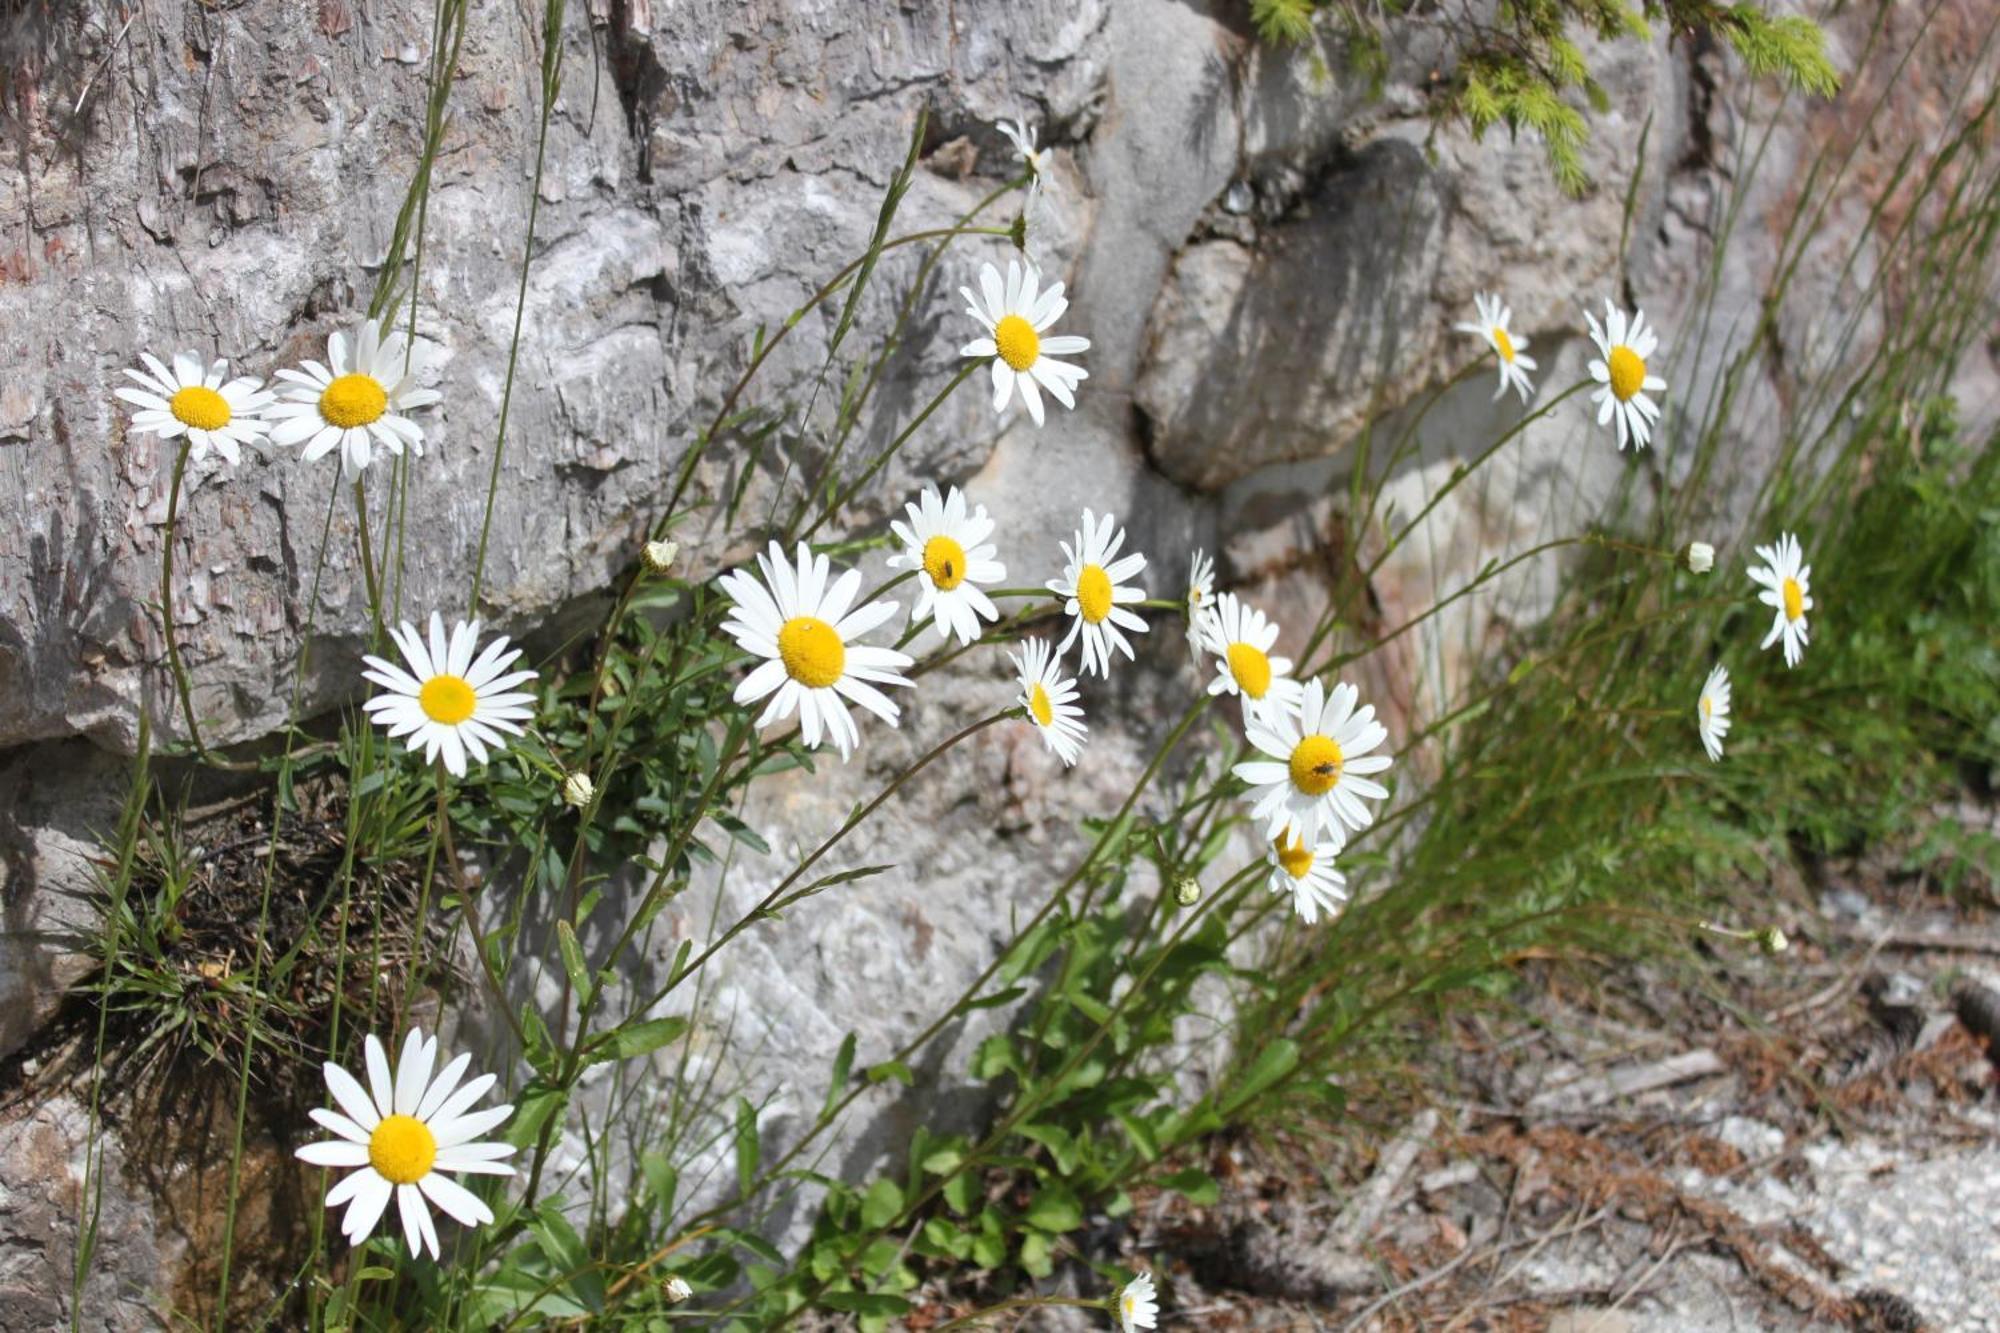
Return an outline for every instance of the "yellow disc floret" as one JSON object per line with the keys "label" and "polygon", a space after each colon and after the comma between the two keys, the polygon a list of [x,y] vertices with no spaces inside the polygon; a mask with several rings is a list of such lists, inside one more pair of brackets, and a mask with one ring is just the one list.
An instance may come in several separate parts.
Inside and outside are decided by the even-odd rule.
{"label": "yellow disc floret", "polygon": [[1273,844],[1280,867],[1293,879],[1304,879],[1312,868],[1314,858],[1313,851],[1303,843],[1294,830],[1288,829]]}
{"label": "yellow disc floret", "polygon": [[421,687],[418,697],[419,707],[432,721],[449,726],[460,724],[472,716],[476,706],[476,693],[467,681],[457,675],[443,674],[429,678]]}
{"label": "yellow disc floret", "polygon": [[1632,400],[1643,388],[1646,375],[1645,361],[1628,346],[1621,344],[1612,348],[1608,357],[1609,385],[1614,396],[1621,402]]}
{"label": "yellow disc floret", "polygon": [[1803,617],[1803,591],[1796,580],[1788,577],[1783,580],[1781,591],[1784,612],[1788,620],[1797,621]]}
{"label": "yellow disc floret", "polygon": [[800,616],[788,620],[781,626],[778,636],[779,654],[792,679],[812,689],[831,687],[843,677],[845,662],[845,646],[832,625],[816,617]]}
{"label": "yellow disc floret", "polygon": [[1036,722],[1043,727],[1052,726],[1054,719],[1052,702],[1042,682],[1037,681],[1030,685],[1027,698],[1027,705]]}
{"label": "yellow disc floret", "polygon": [[1077,577],[1076,590],[1079,611],[1084,620],[1094,624],[1101,622],[1109,615],[1113,605],[1113,586],[1107,572],[1100,566],[1092,564],[1083,567]]}
{"label": "yellow disc floret", "polygon": [[1344,759],[1340,746],[1332,738],[1318,734],[1307,734],[1294,749],[1289,760],[1289,773],[1292,783],[1300,790],[1311,796],[1319,796],[1333,788],[1339,780]]}
{"label": "yellow disc floret", "polygon": [[210,431],[218,430],[228,425],[233,416],[228,403],[221,393],[201,385],[191,385],[180,389],[169,399],[169,408],[176,419],[189,428]]}
{"label": "yellow disc floret", "polygon": [[1270,688],[1273,673],[1268,655],[1250,643],[1239,641],[1228,645],[1227,656],[1229,670],[1239,688],[1251,699],[1262,700]]}
{"label": "yellow disc floret", "polygon": [[431,1172],[437,1152],[437,1141],[430,1128],[422,1121],[410,1115],[394,1114],[383,1119],[372,1132],[368,1146],[370,1165],[384,1178],[397,1185],[415,1184]]}
{"label": "yellow disc floret", "polygon": [[1507,329],[1499,324],[1492,327],[1491,334],[1498,353],[1503,360],[1510,364],[1515,361],[1516,354],[1514,344]]}
{"label": "yellow disc floret", "polygon": [[322,391],[319,402],[320,415],[328,424],[345,429],[367,426],[382,417],[388,408],[387,392],[376,379],[368,375],[355,373],[337,377]]}
{"label": "yellow disc floret", "polygon": [[963,546],[949,535],[936,535],[927,541],[923,550],[923,568],[939,591],[952,591],[966,578],[968,561]]}
{"label": "yellow disc floret", "polygon": [[1001,360],[1017,373],[1028,371],[1038,359],[1040,339],[1032,325],[1019,314],[1007,314],[997,321],[994,332],[994,338]]}

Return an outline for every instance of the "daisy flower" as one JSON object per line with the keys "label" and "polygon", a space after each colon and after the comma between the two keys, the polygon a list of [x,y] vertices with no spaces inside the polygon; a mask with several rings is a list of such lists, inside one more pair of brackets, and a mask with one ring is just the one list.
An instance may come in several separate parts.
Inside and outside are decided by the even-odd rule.
{"label": "daisy flower", "polygon": [[743,568],[723,575],[719,583],[734,605],[723,627],[746,652],[766,659],[738,685],[734,697],[739,704],[774,696],[755,724],[760,728],[798,711],[802,736],[809,749],[830,738],[846,761],[860,736],[846,702],[853,702],[895,727],[900,709],[875,685],[911,686],[900,670],[912,665],[912,658],[894,650],[852,642],[893,616],[899,604],[881,600],[853,608],[861,586],[861,573],[850,569],[830,583],[830,560],[800,541],[794,563],[775,540],[757,559],[762,578]]}
{"label": "daisy flower", "polygon": [[1306,843],[1288,826],[1282,834],[1272,840],[1266,863],[1270,866],[1270,887],[1273,892],[1290,893],[1294,911],[1307,925],[1316,923],[1323,912],[1330,920],[1347,898],[1346,879],[1334,866],[1334,850],[1325,843]]}
{"label": "daisy flower", "polygon": [[1140,573],[1146,565],[1145,557],[1137,552],[1116,559],[1126,536],[1109,513],[1099,523],[1090,509],[1084,510],[1074,551],[1068,543],[1060,543],[1066,558],[1063,578],[1049,581],[1047,588],[1066,599],[1064,612],[1073,618],[1071,627],[1056,650],[1058,656],[1066,653],[1071,643],[1082,637],[1082,670],[1107,677],[1113,650],[1121,651],[1131,660],[1136,656],[1123,631],[1147,632],[1145,620],[1121,606],[1146,600],[1145,590],[1121,582]]}
{"label": "daisy flower", "polygon": [[995,125],[1013,144],[1029,172],[1028,208],[1032,206],[1043,185],[1046,169],[1045,157],[1037,147],[1034,133],[1024,118],[1018,121],[999,120]]}
{"label": "daisy flower", "polygon": [[1698,703],[1697,714],[1698,731],[1704,748],[1712,762],[1723,758],[1723,740],[1730,728],[1731,685],[1726,668],[1718,663],[1709,674],[1702,688]]}
{"label": "daisy flower", "polygon": [[1141,1273],[1125,1286],[1118,1300],[1118,1308],[1122,1333],[1133,1333],[1137,1329],[1153,1329],[1157,1327],[1158,1305],[1151,1273]]}
{"label": "daisy flower", "polygon": [[960,351],[965,357],[992,358],[995,412],[1004,410],[1016,387],[1037,427],[1045,422],[1040,390],[1045,389],[1067,408],[1074,408],[1074,386],[1088,376],[1084,368],[1053,358],[1085,351],[1091,346],[1087,338],[1071,335],[1047,336],[1047,331],[1067,308],[1062,281],[1039,292],[1040,275],[1032,263],[1024,267],[1010,258],[1004,289],[996,266],[984,263],[979,279],[983,300],[962,286],[961,293],[968,302],[968,314],[985,326],[989,335],[967,344]]}
{"label": "daisy flower", "polygon": [[999,610],[975,584],[994,584],[1005,578],[1005,566],[993,558],[996,548],[985,542],[995,525],[982,504],[968,516],[965,497],[955,485],[942,500],[935,487],[926,487],[918,502],[905,503],[910,522],[892,521],[891,527],[905,549],[888,560],[889,568],[914,569],[923,590],[911,613],[912,625],[930,617],[940,639],[955,635],[968,646],[981,634],[980,618],[998,620]]}
{"label": "daisy flower", "polygon": [[408,622],[390,631],[408,669],[382,658],[366,656],[364,677],[390,691],[366,701],[363,708],[394,737],[409,736],[408,749],[424,748],[426,764],[441,757],[452,776],[464,776],[467,751],[480,763],[508,744],[502,733],[522,735],[521,722],[532,717],[532,695],[514,688],[535,678],[534,670],[506,671],[522,654],[505,636],[497,637],[475,656],[480,622],[457,622],[447,639],[441,616],[435,611],[430,619],[428,646],[416,627]]}
{"label": "daisy flower", "polygon": [[1657,349],[1657,334],[1646,326],[1643,311],[1635,311],[1628,322],[1624,312],[1606,300],[1606,326],[1600,326],[1594,316],[1585,311],[1591,336],[1602,357],[1589,363],[1589,373],[1601,385],[1591,400],[1599,406],[1598,425],[1614,423],[1619,447],[1623,451],[1629,438],[1637,448],[1647,447],[1660,408],[1646,394],[1663,392],[1667,386],[1662,378],[1648,374],[1646,359]]}
{"label": "daisy flower", "polygon": [[1286,708],[1295,704],[1302,688],[1290,675],[1293,663],[1288,659],[1268,655],[1279,634],[1279,627],[1233,593],[1221,593],[1206,625],[1207,649],[1218,657],[1217,674],[1207,690],[1212,697],[1230,693],[1244,698],[1246,713],[1269,705]]}
{"label": "daisy flower", "polygon": [[170,368],[148,353],[139,353],[146,371],[127,368],[122,372],[141,387],[116,386],[114,395],[139,409],[130,417],[130,428],[169,440],[187,436],[190,461],[200,462],[211,447],[232,466],[240,463],[240,444],[261,442],[271,427],[259,415],[276,400],[259,379],[248,377],[226,379],[228,362],[218,359],[205,367],[194,352],[177,352]]}
{"label": "daisy flower", "polygon": [[1491,347],[1498,359],[1499,384],[1493,399],[1497,402],[1512,386],[1524,405],[1534,394],[1534,386],[1526,372],[1537,369],[1537,361],[1522,354],[1529,345],[1528,338],[1514,335],[1510,329],[1511,309],[1504,305],[1497,294],[1480,293],[1474,298],[1479,320],[1475,323],[1460,323],[1454,326],[1459,331],[1481,336]]}
{"label": "daisy flower", "polygon": [[1246,716],[1246,739],[1267,757],[1237,764],[1233,772],[1251,786],[1245,797],[1253,803],[1253,816],[1268,821],[1267,836],[1276,840],[1290,827],[1303,839],[1327,839],[1336,854],[1344,846],[1347,829],[1363,830],[1373,818],[1361,799],[1386,800],[1387,790],[1364,775],[1385,771],[1392,763],[1388,755],[1369,755],[1386,737],[1386,729],[1374,719],[1373,705],[1355,709],[1358,692],[1351,684],[1338,683],[1329,694],[1318,679],[1306,683],[1294,707],[1272,707]]}
{"label": "daisy flower", "polygon": [[1185,598],[1187,622],[1186,637],[1191,659],[1197,672],[1203,668],[1207,641],[1206,626],[1213,614],[1212,605],[1214,577],[1213,563],[1198,547],[1192,554],[1188,590]]}
{"label": "daisy flower", "polygon": [[1782,638],[1784,659],[1788,668],[1796,666],[1809,640],[1807,614],[1816,604],[1810,593],[1810,566],[1803,565],[1802,547],[1794,534],[1784,532],[1774,546],[1757,546],[1755,552],[1767,562],[1767,567],[1750,567],[1749,576],[1764,589],[1757,595],[1760,602],[1775,609],[1775,617],[1770,631],[1759,646],[1765,650]]}
{"label": "daisy flower", "polygon": [[1026,709],[1050,750],[1068,767],[1075,763],[1088,731],[1081,719],[1084,711],[1076,704],[1078,690],[1075,680],[1062,677],[1059,657],[1051,652],[1045,639],[1029,638],[1023,642],[1021,655],[1008,652],[1017,669],[1021,690],[1017,703]]}
{"label": "daisy flower", "polygon": [[383,1044],[371,1033],[364,1042],[368,1089],[339,1065],[328,1061],[322,1071],[338,1111],[316,1108],[309,1115],[338,1138],[300,1146],[295,1156],[313,1166],[354,1169],[328,1191],[327,1207],[348,1206],[341,1227],[350,1244],[358,1244],[372,1231],[394,1195],[407,1242],[413,1255],[441,1256],[438,1236],[428,1205],[432,1203],[465,1226],[492,1222],[494,1215],[484,1202],[442,1172],[514,1175],[503,1160],[517,1151],[512,1144],[475,1141],[504,1122],[514,1109],[508,1104],[473,1113],[470,1109],[497,1081],[490,1072],[460,1086],[471,1056],[461,1053],[432,1078],[438,1043],[414,1029],[408,1034],[393,1078]]}
{"label": "daisy flower", "polygon": [[343,471],[359,472],[368,466],[375,444],[398,456],[406,446],[419,457],[423,451],[423,430],[405,414],[441,400],[441,393],[419,385],[427,359],[398,332],[386,331],[376,320],[364,319],[356,326],[351,349],[348,336],[336,330],[328,339],[328,364],[307,360],[301,369],[280,369],[276,375],[287,383],[282,399],[270,409],[272,442],[282,445],[304,444],[302,460],[310,463],[339,446]]}

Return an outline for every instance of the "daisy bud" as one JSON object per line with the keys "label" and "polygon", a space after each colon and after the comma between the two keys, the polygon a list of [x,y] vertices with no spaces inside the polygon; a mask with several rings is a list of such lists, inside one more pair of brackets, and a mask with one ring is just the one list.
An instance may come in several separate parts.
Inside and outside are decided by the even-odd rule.
{"label": "daisy bud", "polygon": [[572,807],[581,810],[588,806],[595,793],[594,783],[586,772],[578,771],[570,774],[565,778],[562,789],[562,795],[565,802]]}
{"label": "daisy bud", "polygon": [[1703,574],[1712,570],[1715,552],[1713,546],[1699,541],[1690,543],[1683,553],[1683,562],[1689,571],[1696,574]]}
{"label": "daisy bud", "polygon": [[1191,906],[1199,901],[1202,891],[1199,881],[1191,876],[1180,878],[1174,885],[1175,900],[1182,906]]}
{"label": "daisy bud", "polygon": [[669,1304],[678,1304],[687,1301],[693,1294],[691,1286],[684,1278],[676,1275],[668,1277],[662,1286],[662,1293]]}
{"label": "daisy bud", "polygon": [[657,576],[663,576],[669,573],[678,553],[678,543],[671,541],[650,541],[643,546],[642,561],[647,571]]}
{"label": "daisy bud", "polygon": [[1024,255],[1027,251],[1027,235],[1028,225],[1026,213],[1024,212],[1015,216],[1010,226],[1010,240],[1014,247]]}
{"label": "daisy bud", "polygon": [[1783,931],[1774,925],[1757,932],[1756,939],[1759,947],[1766,955],[1775,956],[1788,950],[1789,942]]}

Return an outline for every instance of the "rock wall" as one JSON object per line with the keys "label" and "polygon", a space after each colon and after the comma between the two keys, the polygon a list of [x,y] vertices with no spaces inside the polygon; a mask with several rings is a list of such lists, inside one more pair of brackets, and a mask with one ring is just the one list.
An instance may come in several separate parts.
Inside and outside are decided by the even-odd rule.
{"label": "rock wall", "polygon": [[[552,119],[481,611],[501,628],[548,647],[594,612],[750,345],[863,246],[920,105],[933,126],[900,226],[947,223],[1017,169],[994,119],[1025,114],[1052,149],[1047,211],[1031,241],[1075,296],[1066,325],[1093,338],[1080,406],[1043,427],[995,417],[975,386],[947,404],[851,515],[856,532],[877,524],[921,478],[960,481],[996,513],[1013,582],[1045,580],[1084,503],[1128,517],[1153,590],[1177,595],[1191,545],[1223,551],[1223,572],[1297,632],[1325,601],[1324,559],[1348,541],[1335,498],[1357,426],[1478,361],[1480,346],[1449,331],[1482,288],[1505,290],[1553,385],[1582,374],[1581,307],[1638,299],[1670,334],[1696,303],[1722,201],[1745,184],[1746,213],[1717,271],[1729,308],[1753,309],[1818,145],[1861,134],[1868,102],[1788,103],[1752,174],[1744,159],[1753,92],[1721,54],[1658,41],[1591,52],[1612,97],[1588,150],[1598,186],[1580,201],[1556,193],[1537,142],[1432,130],[1423,92],[1444,54],[1425,36],[1400,49],[1377,101],[1255,42],[1243,6],[1194,0],[981,0],[863,8],[833,0],[594,0],[566,17],[563,96]],[[4,109],[20,167],[0,187],[0,700],[7,926],[0,1049],[25,1040],[74,961],[93,810],[111,810],[142,709],[176,735],[155,605],[171,451],[129,431],[110,387],[139,351],[200,347],[260,376],[314,354],[368,297],[419,152],[431,6],[334,1],[229,7],[165,0],[131,11],[50,7],[8,39]],[[1095,695],[1090,764],[1065,777],[1029,738],[996,729],[942,763],[878,834],[904,866],[745,936],[714,972],[713,1031],[754,1016],[756,1043],[712,1054],[753,1095],[804,1085],[766,1111],[775,1142],[806,1116],[844,1030],[878,1059],[991,957],[1011,910],[1036,901],[1076,846],[1075,818],[1118,800],[1189,684],[1177,626],[1161,624],[1136,669]],[[409,479],[410,560],[395,583],[406,612],[463,607],[492,469],[535,159],[537,20],[518,6],[474,6],[426,220],[415,326],[437,350],[445,398]],[[330,466],[280,451],[200,472],[178,535],[175,620],[211,741],[265,736],[288,715],[295,676],[307,717],[354,702],[365,609],[353,503]],[[1441,510],[1377,580],[1383,618],[1397,623],[1499,554],[1576,526],[1628,478],[1675,465],[1671,449],[1621,458],[1576,401],[1524,437],[1503,469]],[[704,886],[663,919],[655,956],[751,901],[884,775],[1008,692],[994,651],[922,691],[896,736],[872,728],[854,765],[765,783],[746,814],[781,853]],[[1560,568],[1550,562],[1398,647],[1368,685],[1395,719],[1450,693],[1494,635],[1545,607]],[[1822,311],[1848,309],[1841,258],[1883,226],[1860,191],[1829,214],[1778,335],[1794,368],[1834,357]],[[1390,488],[1406,514],[1514,415],[1480,372],[1435,406]],[[957,249],[883,393],[878,447],[953,368],[964,334],[953,292],[1001,242]],[[1898,126],[1934,132],[1981,33],[1978,0],[1946,0],[1936,58],[1890,91]],[[952,1085],[970,1035],[939,1051],[925,1101],[880,1103],[839,1144],[837,1169],[866,1171],[915,1116],[974,1112]],[[816,315],[772,359],[756,401],[802,398],[832,329]],[[1844,19],[1835,59],[1872,98],[1894,66]],[[1730,343],[1719,338],[1670,371],[1670,400],[1697,401]],[[1740,430],[1746,476],[1786,386],[1757,385]],[[879,329],[915,271],[909,255],[886,263],[862,316]],[[682,534],[698,572],[741,560],[747,547],[712,527]],[[1992,348],[1964,376],[1969,401],[1993,403]],[[743,456],[721,448],[700,475],[711,490],[733,483]],[[1880,182],[1898,145],[1867,142],[1859,177]],[[817,447],[808,431],[783,444],[809,470]],[[1625,254],[1625,183],[1643,168]],[[387,472],[368,479],[379,534]]]}

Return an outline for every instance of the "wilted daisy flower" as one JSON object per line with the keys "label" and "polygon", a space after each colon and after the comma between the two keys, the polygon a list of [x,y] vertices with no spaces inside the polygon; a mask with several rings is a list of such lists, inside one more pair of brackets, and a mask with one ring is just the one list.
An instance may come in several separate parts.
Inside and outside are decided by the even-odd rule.
{"label": "wilted daisy flower", "polygon": [[115,386],[116,396],[139,409],[130,417],[130,428],[171,440],[186,435],[190,460],[198,463],[212,446],[230,465],[240,464],[239,445],[264,440],[270,425],[258,415],[274,403],[274,395],[264,389],[261,380],[252,377],[226,378],[228,361],[219,359],[205,366],[191,350],[175,354],[171,369],[149,353],[139,353],[147,371],[126,368],[123,373],[142,387]]}
{"label": "wilted daisy flower", "polygon": [[1606,300],[1606,325],[1601,327],[1594,316],[1585,311],[1591,335],[1603,358],[1590,361],[1589,372],[1601,386],[1591,400],[1599,406],[1598,424],[1615,423],[1617,441],[1622,451],[1630,438],[1638,449],[1646,447],[1660,408],[1646,394],[1665,391],[1665,380],[1648,373],[1646,359],[1657,349],[1658,335],[1646,326],[1643,311],[1635,311],[1628,322],[1624,312]]}
{"label": "wilted daisy flower", "polygon": [[1254,817],[1267,821],[1267,836],[1276,839],[1290,826],[1303,838],[1329,842],[1335,854],[1344,846],[1347,829],[1364,829],[1373,818],[1361,798],[1386,800],[1387,790],[1364,775],[1385,771],[1392,762],[1387,755],[1369,755],[1386,737],[1386,729],[1374,719],[1373,705],[1355,709],[1358,692],[1351,684],[1338,683],[1329,694],[1317,679],[1306,682],[1295,707],[1262,709],[1246,718],[1246,738],[1268,757],[1237,764],[1233,771],[1249,785]]}
{"label": "wilted daisy flower", "polygon": [[1691,541],[1682,553],[1682,561],[1690,572],[1697,574],[1704,574],[1712,570],[1715,552],[1713,546],[1705,542]]}
{"label": "wilted daisy flower", "polygon": [[1025,707],[1049,748],[1067,766],[1074,766],[1087,732],[1087,726],[1080,720],[1084,712],[1076,703],[1078,692],[1076,682],[1061,675],[1059,658],[1051,652],[1046,640],[1030,638],[1023,642],[1021,654],[1008,653],[1017,668],[1021,690],[1018,703]]}
{"label": "wilted daisy flower", "polygon": [[386,332],[376,320],[364,319],[355,328],[351,350],[348,335],[336,330],[328,339],[328,364],[307,360],[301,369],[281,369],[276,374],[289,384],[268,414],[277,422],[270,432],[274,444],[304,444],[303,461],[311,462],[339,446],[343,471],[359,471],[368,467],[375,444],[398,456],[407,447],[421,457],[424,431],[405,414],[441,400],[441,393],[420,385],[426,359],[398,332]]}
{"label": "wilted daisy flower", "polygon": [[1030,174],[1029,197],[1030,205],[1040,192],[1046,172],[1046,164],[1043,154],[1038,150],[1034,133],[1024,118],[1019,121],[1000,120],[996,122],[997,127],[1015,146]]}
{"label": "wilted daisy flower", "polygon": [[533,694],[515,691],[515,687],[536,677],[533,670],[505,672],[522,654],[500,635],[475,656],[480,625],[477,621],[456,623],[447,640],[441,615],[432,613],[428,647],[416,627],[407,622],[390,632],[408,667],[407,671],[382,657],[364,656],[365,678],[391,691],[368,700],[363,708],[394,737],[409,736],[408,749],[424,748],[427,764],[442,755],[447,770],[456,777],[465,775],[467,751],[480,763],[508,744],[502,733],[522,735],[520,722],[533,716]]}
{"label": "wilted daisy flower", "polygon": [[1188,590],[1186,596],[1186,636],[1191,659],[1197,672],[1203,668],[1207,641],[1206,627],[1213,614],[1212,604],[1214,577],[1213,563],[1198,547],[1192,554]]}
{"label": "wilted daisy flower", "polygon": [[1084,368],[1052,358],[1087,351],[1089,339],[1075,335],[1044,336],[1068,306],[1061,281],[1040,292],[1038,271],[1031,263],[1025,267],[1010,259],[1004,289],[996,266],[984,263],[979,279],[983,301],[967,288],[960,288],[968,303],[968,313],[986,327],[989,335],[964,345],[962,356],[992,359],[995,412],[1003,410],[1017,386],[1032,418],[1039,427],[1045,421],[1040,392],[1043,387],[1067,408],[1074,408],[1074,386],[1088,376]]}
{"label": "wilted daisy flower", "polygon": [[1499,381],[1494,398],[1496,402],[1512,386],[1524,404],[1532,397],[1535,389],[1526,372],[1538,368],[1535,359],[1522,354],[1529,345],[1529,339],[1515,336],[1510,329],[1511,309],[1504,305],[1497,294],[1480,293],[1474,298],[1479,320],[1475,323],[1458,323],[1456,330],[1481,336],[1497,354]]}
{"label": "wilted daisy flower", "polygon": [[1730,728],[1731,685],[1726,668],[1718,663],[1709,674],[1699,697],[1697,714],[1698,728],[1702,743],[1711,761],[1719,761],[1723,755],[1723,740]]}
{"label": "wilted daisy flower", "polygon": [[1119,1298],[1118,1307],[1122,1333],[1132,1333],[1137,1329],[1153,1329],[1157,1327],[1158,1305],[1151,1273],[1141,1273],[1125,1286]]}
{"label": "wilted daisy flower", "polygon": [[942,500],[935,487],[926,487],[918,502],[905,503],[910,522],[892,521],[891,527],[905,549],[887,561],[890,568],[915,569],[923,590],[911,613],[912,625],[929,617],[941,639],[955,635],[968,646],[980,635],[980,618],[997,621],[999,610],[975,584],[994,584],[1005,578],[1005,566],[993,558],[996,547],[985,542],[995,525],[982,504],[968,516],[965,497],[955,485]]}
{"label": "wilted daisy flower", "polygon": [[364,1043],[368,1089],[335,1062],[323,1065],[324,1078],[339,1110],[312,1109],[311,1118],[338,1138],[299,1147],[295,1156],[314,1166],[355,1169],[328,1190],[327,1207],[348,1206],[341,1227],[350,1244],[358,1244],[372,1231],[394,1194],[406,1240],[414,1256],[428,1249],[434,1260],[440,1257],[439,1239],[426,1199],[467,1227],[493,1221],[493,1214],[484,1202],[442,1172],[514,1175],[503,1160],[516,1152],[514,1145],[476,1140],[505,1121],[514,1108],[508,1104],[473,1113],[469,1109],[497,1080],[489,1073],[460,1085],[471,1056],[462,1053],[432,1079],[438,1041],[414,1029],[408,1034],[393,1079],[382,1043],[371,1033]]}
{"label": "wilted daisy flower", "polygon": [[1284,892],[1292,895],[1294,912],[1308,925],[1316,923],[1322,913],[1331,918],[1348,896],[1345,877],[1334,866],[1334,847],[1324,842],[1306,843],[1289,827],[1273,840],[1266,861],[1271,868],[1270,887],[1273,892]]}
{"label": "wilted daisy flower", "polygon": [[1208,685],[1210,695],[1236,694],[1244,698],[1246,712],[1269,705],[1285,708],[1295,704],[1302,688],[1290,675],[1293,663],[1288,659],[1268,655],[1279,634],[1279,627],[1233,593],[1224,592],[1216,600],[1216,607],[1207,625],[1207,647],[1218,659],[1216,678]]}
{"label": "wilted daisy flower", "polygon": [[1055,651],[1061,656],[1081,635],[1083,671],[1107,676],[1113,650],[1121,651],[1131,660],[1136,656],[1122,629],[1146,633],[1146,621],[1121,606],[1146,600],[1145,590],[1121,582],[1144,570],[1146,558],[1137,551],[1118,560],[1117,553],[1126,536],[1109,513],[1099,522],[1090,509],[1084,510],[1075,548],[1060,542],[1066,559],[1063,577],[1047,584],[1050,590],[1067,599],[1064,612],[1073,618],[1070,629]]}
{"label": "wilted daisy flower", "polygon": [[1802,547],[1794,534],[1784,532],[1774,546],[1758,546],[1755,552],[1767,562],[1767,567],[1750,567],[1750,577],[1764,589],[1757,597],[1760,602],[1775,609],[1776,614],[1770,631],[1759,646],[1767,649],[1782,637],[1784,658],[1788,668],[1795,666],[1802,657],[1809,638],[1806,614],[1816,605],[1810,593],[1810,566],[1803,565]]}
{"label": "wilted daisy flower", "polygon": [[719,582],[732,601],[731,617],[722,626],[746,652],[768,659],[739,683],[734,698],[740,704],[775,695],[755,724],[760,728],[798,711],[802,736],[808,748],[817,748],[824,737],[833,741],[845,761],[858,741],[858,729],[845,701],[854,702],[895,727],[900,709],[874,685],[911,686],[900,671],[913,663],[904,653],[852,642],[895,614],[898,603],[880,600],[853,609],[862,582],[859,571],[848,570],[830,584],[830,560],[799,542],[796,562],[788,560],[776,540],[757,558],[763,579],[742,568],[723,575]]}

